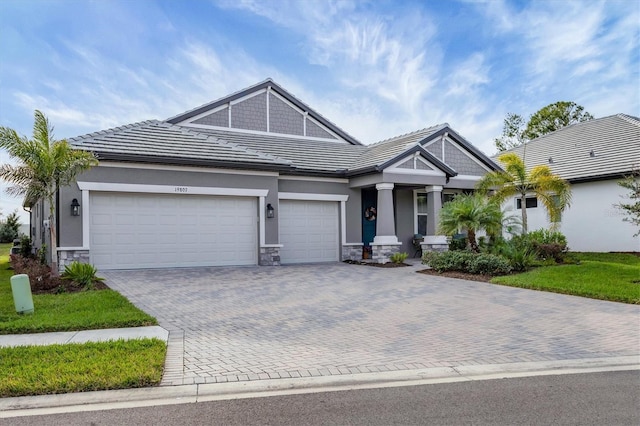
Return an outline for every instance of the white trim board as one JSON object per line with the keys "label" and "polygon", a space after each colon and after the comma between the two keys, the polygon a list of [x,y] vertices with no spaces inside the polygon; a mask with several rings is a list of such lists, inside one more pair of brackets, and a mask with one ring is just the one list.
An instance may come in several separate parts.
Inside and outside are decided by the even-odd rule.
{"label": "white trim board", "polygon": [[302,193],[280,192],[278,195],[278,199],[285,200],[297,200],[320,201],[327,201],[346,202],[349,197],[348,195],[336,194],[324,194],[306,193]]}
{"label": "white trim board", "polygon": [[[216,130],[248,134],[252,134],[262,136],[282,137],[287,138],[328,142],[346,144],[350,143],[341,138],[337,139],[313,137],[314,136],[294,135],[281,133],[260,131],[234,128],[207,125],[190,123],[180,125],[186,128],[194,128]],[[219,136],[209,135],[224,140],[224,136]]]}
{"label": "white trim board", "polygon": [[208,195],[233,196],[267,197],[269,190],[265,189],[227,188],[171,185],[124,184],[120,183],[92,182],[78,182],[78,187],[84,191],[99,191],[122,192],[152,193],[181,195]]}

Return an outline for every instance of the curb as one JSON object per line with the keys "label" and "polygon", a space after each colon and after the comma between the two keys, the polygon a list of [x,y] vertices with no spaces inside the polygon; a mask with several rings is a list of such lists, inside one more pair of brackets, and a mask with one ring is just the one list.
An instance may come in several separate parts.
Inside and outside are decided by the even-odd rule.
{"label": "curb", "polygon": [[91,411],[108,409],[177,404],[221,400],[359,389],[418,385],[534,376],[588,373],[611,371],[640,370],[640,356],[626,356],[624,357],[499,364],[442,367],[401,371],[287,379],[279,379],[213,384],[199,384],[146,388],[88,392],[65,394],[6,398],[0,399],[0,418],[49,414],[59,412]]}

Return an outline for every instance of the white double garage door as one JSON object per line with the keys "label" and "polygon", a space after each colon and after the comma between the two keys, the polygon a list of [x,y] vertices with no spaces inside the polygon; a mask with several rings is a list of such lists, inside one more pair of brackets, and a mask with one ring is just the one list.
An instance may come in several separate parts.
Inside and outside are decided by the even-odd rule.
{"label": "white double garage door", "polygon": [[[258,264],[259,236],[258,203],[256,197],[241,197],[159,194],[92,192],[90,196],[89,220],[90,248],[91,261],[98,269],[125,269],[202,266],[254,265]],[[322,201],[280,200],[277,215],[279,222],[282,264],[337,261],[339,256],[339,217],[338,202]]]}

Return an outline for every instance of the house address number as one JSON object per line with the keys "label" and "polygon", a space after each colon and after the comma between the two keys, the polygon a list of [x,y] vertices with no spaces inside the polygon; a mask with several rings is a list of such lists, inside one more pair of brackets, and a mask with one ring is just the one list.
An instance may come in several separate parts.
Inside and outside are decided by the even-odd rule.
{"label": "house address number", "polygon": [[188,191],[188,187],[175,187],[175,193],[187,193]]}

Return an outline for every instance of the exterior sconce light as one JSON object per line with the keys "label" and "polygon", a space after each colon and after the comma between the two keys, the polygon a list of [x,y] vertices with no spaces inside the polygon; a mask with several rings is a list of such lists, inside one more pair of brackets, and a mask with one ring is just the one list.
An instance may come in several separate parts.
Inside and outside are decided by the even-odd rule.
{"label": "exterior sconce light", "polygon": [[79,216],[80,205],[77,199],[74,198],[72,201],[71,206],[71,215],[74,216]]}
{"label": "exterior sconce light", "polygon": [[267,204],[266,208],[267,218],[274,218],[275,216],[275,211],[274,207],[270,204]]}

